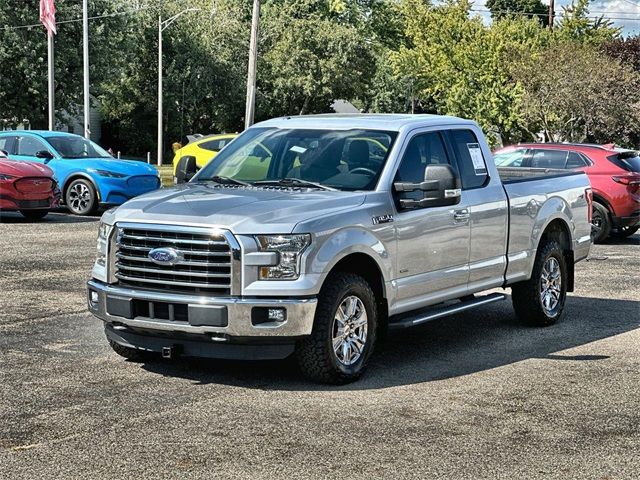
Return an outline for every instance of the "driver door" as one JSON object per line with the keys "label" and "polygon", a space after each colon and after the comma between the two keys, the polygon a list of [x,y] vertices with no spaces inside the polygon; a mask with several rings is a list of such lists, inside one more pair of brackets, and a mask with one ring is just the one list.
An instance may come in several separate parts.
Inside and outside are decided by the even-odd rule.
{"label": "driver door", "polygon": [[[455,205],[408,209],[402,209],[399,200],[403,198],[417,199],[423,192],[397,192],[393,192],[397,212],[395,222],[398,249],[396,279],[397,292],[396,303],[393,313],[400,313],[465,295],[469,274],[470,240],[470,228],[468,207],[463,190],[460,202]],[[436,131],[415,134],[406,145],[394,182],[419,183],[429,179],[425,177],[425,170],[428,165],[439,164],[449,164],[457,171],[455,163],[447,153],[442,135]]]}

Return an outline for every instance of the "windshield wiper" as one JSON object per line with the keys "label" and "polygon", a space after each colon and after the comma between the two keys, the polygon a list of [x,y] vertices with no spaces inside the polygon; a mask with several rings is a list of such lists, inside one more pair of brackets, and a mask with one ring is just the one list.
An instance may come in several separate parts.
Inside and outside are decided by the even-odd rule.
{"label": "windshield wiper", "polygon": [[266,180],[255,182],[256,185],[263,185],[270,184],[286,186],[298,186],[302,187],[306,186],[330,191],[338,191],[338,189],[321,184],[316,182],[295,178],[289,177],[284,178],[272,180]]}
{"label": "windshield wiper", "polygon": [[254,186],[252,184],[239,180],[229,177],[215,175],[207,179],[199,180],[202,181],[211,181],[215,182],[219,184],[233,184],[248,187]]}

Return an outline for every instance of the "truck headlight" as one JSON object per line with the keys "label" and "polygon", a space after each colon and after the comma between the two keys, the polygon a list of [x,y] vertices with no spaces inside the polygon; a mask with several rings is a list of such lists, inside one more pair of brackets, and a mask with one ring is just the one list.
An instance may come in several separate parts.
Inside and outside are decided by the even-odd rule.
{"label": "truck headlight", "polygon": [[274,252],[278,254],[278,264],[271,266],[261,266],[259,272],[259,280],[294,280],[300,277],[300,259],[302,254],[311,242],[311,236],[308,234],[294,234],[292,235],[263,235],[255,236],[261,251],[270,252]]}
{"label": "truck headlight", "polygon": [[97,243],[97,255],[96,262],[99,266],[106,267],[107,257],[108,240],[112,227],[113,226],[101,222],[99,226],[98,236]]}

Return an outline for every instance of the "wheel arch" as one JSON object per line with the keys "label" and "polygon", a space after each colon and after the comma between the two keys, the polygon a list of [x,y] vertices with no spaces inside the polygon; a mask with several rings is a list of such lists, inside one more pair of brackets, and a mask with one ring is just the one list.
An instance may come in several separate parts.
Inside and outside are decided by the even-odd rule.
{"label": "wheel arch", "polygon": [[66,196],[67,190],[70,185],[74,180],[81,179],[88,180],[93,186],[95,190],[97,198],[97,202],[101,204],[101,196],[99,187],[95,180],[89,175],[85,173],[81,172],[76,172],[69,175],[65,181],[62,190],[62,199],[66,204]]}
{"label": "wheel arch", "polygon": [[574,262],[574,256],[571,232],[568,224],[563,218],[555,218],[547,224],[539,240],[536,251],[549,240],[554,240],[558,242],[562,248],[568,270],[567,273],[567,292],[574,292],[575,275]]}

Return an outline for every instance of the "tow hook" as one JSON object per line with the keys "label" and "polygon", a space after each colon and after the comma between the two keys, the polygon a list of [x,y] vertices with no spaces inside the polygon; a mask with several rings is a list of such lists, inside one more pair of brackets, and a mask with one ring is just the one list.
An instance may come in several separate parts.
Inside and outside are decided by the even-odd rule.
{"label": "tow hook", "polygon": [[166,346],[162,347],[162,358],[167,359],[173,359],[179,356],[181,352],[181,346],[177,345],[172,345],[174,346]]}

